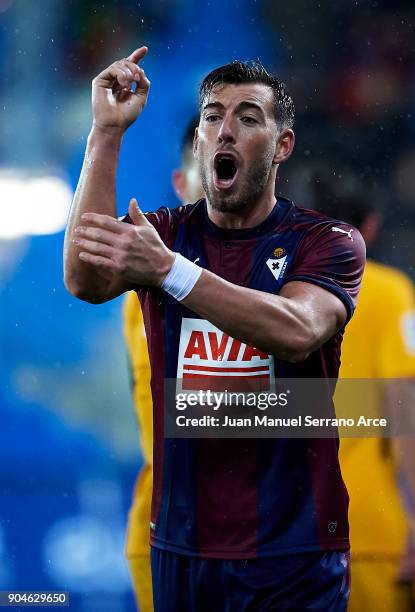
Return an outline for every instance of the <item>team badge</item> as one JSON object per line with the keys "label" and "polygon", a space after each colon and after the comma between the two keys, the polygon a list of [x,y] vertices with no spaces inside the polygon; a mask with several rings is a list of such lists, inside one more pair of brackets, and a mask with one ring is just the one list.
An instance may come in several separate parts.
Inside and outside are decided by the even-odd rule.
{"label": "team badge", "polygon": [[266,261],[266,264],[276,280],[278,280],[284,273],[287,266],[287,255],[276,259],[271,258]]}
{"label": "team badge", "polygon": [[275,258],[279,258],[283,257],[285,253],[284,248],[280,247],[279,247],[274,250],[273,254]]}

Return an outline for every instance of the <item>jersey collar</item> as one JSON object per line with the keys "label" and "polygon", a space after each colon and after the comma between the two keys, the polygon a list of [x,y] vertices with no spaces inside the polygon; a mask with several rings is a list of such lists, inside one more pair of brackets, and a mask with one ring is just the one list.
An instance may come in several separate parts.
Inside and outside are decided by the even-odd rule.
{"label": "jersey collar", "polygon": [[258,225],[252,228],[238,229],[225,229],[219,227],[211,221],[208,215],[206,201],[205,199],[201,200],[203,225],[207,234],[214,237],[234,240],[243,239],[251,239],[260,237],[276,229],[287,216],[294,206],[292,201],[278,195],[275,206],[268,216]]}

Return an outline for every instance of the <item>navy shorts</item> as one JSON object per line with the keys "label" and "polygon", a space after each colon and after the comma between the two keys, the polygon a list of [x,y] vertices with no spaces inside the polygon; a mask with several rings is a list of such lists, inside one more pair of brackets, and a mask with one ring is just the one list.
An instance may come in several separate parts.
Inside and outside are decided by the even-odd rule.
{"label": "navy shorts", "polygon": [[350,591],[350,552],[331,551],[294,554],[283,556],[241,560],[227,560],[203,559],[174,553],[152,547],[151,554],[154,606],[154,612],[245,612],[300,611],[309,610],[325,612],[342,612],[346,610]]}

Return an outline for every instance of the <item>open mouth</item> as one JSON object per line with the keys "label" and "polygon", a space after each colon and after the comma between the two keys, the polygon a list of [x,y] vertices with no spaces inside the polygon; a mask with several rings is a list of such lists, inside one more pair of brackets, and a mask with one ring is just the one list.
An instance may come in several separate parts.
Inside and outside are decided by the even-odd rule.
{"label": "open mouth", "polygon": [[229,189],[234,184],[238,171],[238,160],[232,155],[224,152],[216,154],[214,161],[214,184],[217,189]]}

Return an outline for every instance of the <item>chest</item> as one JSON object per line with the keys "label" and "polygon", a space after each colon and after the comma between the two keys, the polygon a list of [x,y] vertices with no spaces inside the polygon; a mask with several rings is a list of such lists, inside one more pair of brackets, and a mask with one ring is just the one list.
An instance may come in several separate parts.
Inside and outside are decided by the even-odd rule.
{"label": "chest", "polygon": [[278,293],[288,275],[292,272],[295,257],[302,235],[289,229],[280,233],[273,232],[256,238],[244,239],[234,239],[230,238],[220,239],[203,234],[198,231],[184,231],[178,234],[175,242],[174,249],[203,268],[209,270],[228,281],[238,285],[272,293]]}

